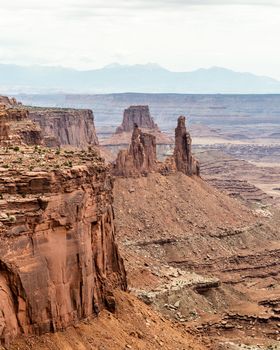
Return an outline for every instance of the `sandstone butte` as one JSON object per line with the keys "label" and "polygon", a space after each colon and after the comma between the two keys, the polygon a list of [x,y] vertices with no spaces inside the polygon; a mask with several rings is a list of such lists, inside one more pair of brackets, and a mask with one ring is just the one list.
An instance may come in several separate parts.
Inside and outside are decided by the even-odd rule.
{"label": "sandstone butte", "polygon": [[[18,335],[36,335],[63,330],[81,320],[93,315],[98,315],[104,308],[114,313],[116,306],[114,294],[115,289],[127,291],[126,271],[115,240],[115,229],[113,207],[113,181],[108,167],[94,148],[69,150],[62,148],[45,148],[45,142],[51,124],[58,132],[50,135],[60,144],[74,142],[73,146],[77,146],[75,135],[68,134],[67,139],[58,131],[62,128],[69,130],[69,123],[63,126],[55,121],[58,114],[47,111],[41,122],[41,127],[31,119],[29,110],[19,105],[15,100],[3,99],[0,112],[0,241],[0,343],[8,348]],[[143,134],[136,126],[133,133],[133,141],[129,151],[133,165],[139,171],[152,171],[156,161],[154,136]],[[88,134],[88,146],[98,143],[94,129]],[[86,112],[86,116],[81,116],[83,128],[89,121],[90,112]],[[60,120],[65,121],[65,112],[61,112]],[[198,345],[197,349],[204,348]]]}
{"label": "sandstone butte", "polygon": [[157,151],[160,156],[164,157],[166,149],[170,149],[173,148],[174,141],[168,135],[161,131],[151,115],[149,108],[149,106],[135,105],[137,106],[131,106],[123,111],[123,116],[122,123],[110,137],[100,140],[101,149],[103,155],[107,161],[113,161],[117,156],[119,149],[130,145],[131,137],[135,124],[139,127],[143,133],[153,135],[156,141]]}
{"label": "sandstone butte", "polygon": [[121,126],[120,126],[116,129],[116,133],[128,132],[132,132],[134,128],[134,125],[137,124],[140,128],[153,130],[158,131],[159,131],[159,129],[157,125],[152,118],[149,110],[149,106],[143,106],[139,105],[141,106],[131,106],[128,108],[124,110],[123,119]]}

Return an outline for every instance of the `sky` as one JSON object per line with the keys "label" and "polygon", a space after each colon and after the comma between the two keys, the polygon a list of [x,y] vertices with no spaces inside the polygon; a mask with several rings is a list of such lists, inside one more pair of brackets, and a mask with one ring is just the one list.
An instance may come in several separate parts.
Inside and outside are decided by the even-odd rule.
{"label": "sky", "polygon": [[50,65],[70,67],[81,69],[93,69],[117,62],[121,64],[143,64],[152,62],[174,71],[189,71],[203,67],[220,66],[239,71],[248,71],[256,74],[269,76],[280,80],[280,0],[131,0],[4,0],[0,0],[0,62],[27,65]]}

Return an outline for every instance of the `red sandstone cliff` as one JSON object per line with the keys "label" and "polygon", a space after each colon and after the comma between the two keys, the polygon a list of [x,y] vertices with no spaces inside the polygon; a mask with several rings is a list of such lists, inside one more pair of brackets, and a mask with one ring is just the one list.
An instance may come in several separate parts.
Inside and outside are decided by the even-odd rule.
{"label": "red sandstone cliff", "polygon": [[95,129],[94,122],[94,117],[91,110],[60,109],[38,108],[30,108],[30,118],[35,122],[39,124],[43,132],[47,146],[55,146],[59,145],[64,146],[71,146],[79,148],[86,148],[91,145],[98,145],[98,140]]}
{"label": "red sandstone cliff", "polygon": [[[12,146],[20,144],[37,145],[42,144],[42,135],[40,127],[29,118],[29,113],[27,109],[21,108],[16,103],[12,104],[6,104],[2,103],[4,104],[0,104],[0,144],[3,146]],[[2,99],[6,101],[2,96]]]}
{"label": "red sandstone cliff", "polygon": [[[62,329],[78,320],[99,312],[104,306],[114,310],[114,299],[111,291],[116,287],[126,289],[126,277],[122,260],[115,243],[115,231],[112,204],[112,181],[103,162],[93,153],[82,153],[75,158],[71,157],[71,164],[61,163],[60,170],[51,170],[47,164],[45,166],[48,171],[43,168],[31,172],[28,168],[36,166],[43,153],[33,153],[35,148],[29,149],[24,150],[25,155],[19,167],[12,169],[1,166],[0,187],[1,196],[0,205],[1,210],[0,223],[0,342],[6,345],[19,333],[37,333],[51,332]],[[62,158],[49,150],[44,157],[50,161],[49,165],[55,167],[54,163]],[[12,159],[14,151],[10,150],[7,156],[7,163]],[[75,159],[79,164],[75,166]]]}
{"label": "red sandstone cliff", "polygon": [[[18,334],[39,334],[61,330],[79,320],[98,313],[104,306],[113,312],[115,308],[115,302],[112,292],[116,287],[126,290],[126,273],[115,242],[115,232],[113,208],[112,181],[107,168],[95,150],[87,151],[69,151],[61,149],[59,152],[42,146],[41,129],[37,124],[30,120],[28,109],[4,104],[0,111],[0,278],[0,343],[7,347]],[[50,117],[49,120],[55,120],[53,126],[62,127],[61,120],[66,122],[65,134],[59,134],[62,140],[66,134],[69,142],[76,142],[76,146],[94,141],[95,130],[88,130],[87,126],[94,126],[89,111],[83,121],[84,112],[78,117],[74,114]],[[88,138],[78,141],[78,136],[83,137],[85,134],[74,135],[75,127],[80,127],[86,134]],[[66,124],[73,121],[74,125]]]}

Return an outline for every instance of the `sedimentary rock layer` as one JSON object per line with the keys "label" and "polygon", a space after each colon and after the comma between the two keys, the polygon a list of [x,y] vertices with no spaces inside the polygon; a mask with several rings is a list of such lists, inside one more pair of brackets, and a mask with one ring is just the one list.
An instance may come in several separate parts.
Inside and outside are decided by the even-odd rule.
{"label": "sedimentary rock layer", "polygon": [[2,105],[0,108],[0,144],[4,146],[12,146],[20,144],[34,145],[38,145],[42,143],[42,136],[41,132],[40,127],[29,118],[29,113],[27,109],[21,108],[17,106]]}
{"label": "sedimentary rock layer", "polygon": [[[85,164],[70,164],[59,169],[50,171],[39,169],[30,172],[24,163],[21,169],[17,168],[12,169],[2,166],[0,176],[0,190],[1,194],[0,209],[0,342],[7,346],[16,335],[32,333],[38,334],[60,330],[87,316],[98,313],[104,307],[114,310],[115,306],[112,291],[116,286],[126,290],[126,277],[122,261],[115,242],[114,216],[112,206],[112,181],[103,162],[93,154],[84,154]],[[60,157],[56,154],[50,155],[50,149],[47,157]]]}
{"label": "sedimentary rock layer", "polygon": [[58,109],[36,108],[32,108],[30,111],[30,118],[35,122],[39,124],[42,130],[44,135],[48,138],[49,142],[48,146],[55,146],[59,145],[64,146],[71,146],[81,148],[86,148],[91,145],[98,145],[98,140],[95,129],[94,122],[94,117],[91,110]]}

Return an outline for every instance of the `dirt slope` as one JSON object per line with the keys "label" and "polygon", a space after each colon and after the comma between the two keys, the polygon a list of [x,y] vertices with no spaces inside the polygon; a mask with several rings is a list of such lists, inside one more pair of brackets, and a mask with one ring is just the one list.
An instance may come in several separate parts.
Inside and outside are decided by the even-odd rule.
{"label": "dirt slope", "polygon": [[[280,291],[279,282],[280,269],[279,258],[280,251],[279,214],[271,208],[249,209],[237,200],[221,193],[199,178],[191,178],[178,173],[165,177],[158,174],[151,174],[147,177],[132,179],[117,178],[114,189],[114,203],[118,236],[121,251],[127,268],[129,285],[133,292],[166,316],[190,327],[189,321],[195,320],[194,331],[210,337],[212,349],[220,342],[237,336],[232,327],[241,327],[238,336],[241,340],[249,337],[250,343],[277,340],[279,318],[278,313],[279,305],[275,300]],[[259,339],[255,339],[255,330],[258,328]],[[252,322],[261,326],[252,327]]]}
{"label": "dirt slope", "polygon": [[152,310],[146,305],[130,294],[118,291],[115,294],[118,307],[115,315],[103,310],[97,318],[88,320],[67,329],[63,332],[59,332],[55,334],[46,334],[41,336],[25,337],[19,338],[10,349],[11,350],[97,350],[156,350],[160,349],[167,350],[202,350],[206,349],[199,339],[194,337],[185,331],[182,326],[166,320]]}

